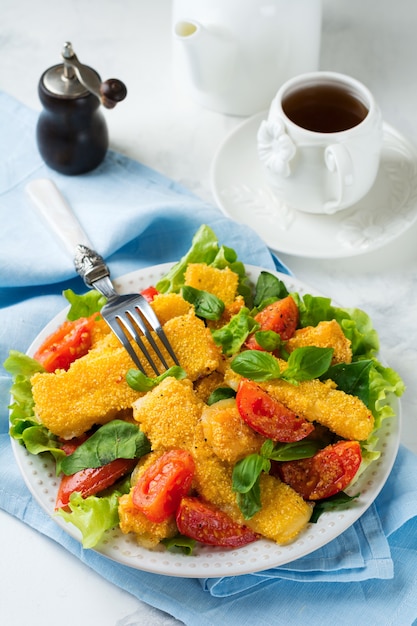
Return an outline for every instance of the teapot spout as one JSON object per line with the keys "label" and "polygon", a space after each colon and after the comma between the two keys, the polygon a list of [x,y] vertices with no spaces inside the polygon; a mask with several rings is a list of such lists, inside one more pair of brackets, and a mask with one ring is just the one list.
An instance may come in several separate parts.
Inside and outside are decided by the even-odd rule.
{"label": "teapot spout", "polygon": [[205,26],[196,20],[178,20],[174,26],[174,38],[182,50],[185,64],[188,68],[189,79],[194,88],[203,92],[221,91],[227,87],[235,68],[237,53],[237,46],[232,36],[223,29],[213,26]]}

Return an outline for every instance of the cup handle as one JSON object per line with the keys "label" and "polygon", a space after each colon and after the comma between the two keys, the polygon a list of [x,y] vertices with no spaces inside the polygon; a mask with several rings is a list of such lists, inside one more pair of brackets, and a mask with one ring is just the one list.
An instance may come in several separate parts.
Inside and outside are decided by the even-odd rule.
{"label": "cup handle", "polygon": [[346,187],[352,186],[354,180],[353,171],[353,165],[351,157],[344,145],[340,144],[332,144],[325,149],[324,157],[325,163],[329,171],[337,173],[338,181],[338,196],[336,200],[327,201],[324,205],[324,209],[326,213],[331,214],[338,210],[344,197]]}

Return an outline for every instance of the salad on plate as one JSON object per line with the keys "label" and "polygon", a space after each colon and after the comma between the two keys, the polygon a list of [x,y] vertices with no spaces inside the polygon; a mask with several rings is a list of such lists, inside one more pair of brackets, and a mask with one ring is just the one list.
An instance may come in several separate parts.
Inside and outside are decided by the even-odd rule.
{"label": "salad on plate", "polygon": [[145,362],[140,372],[99,314],[104,298],[93,290],[83,294],[64,291],[68,305],[67,319],[48,335],[30,356],[13,350],[3,366],[13,375],[10,434],[30,455],[53,457],[58,485],[53,514],[80,529],[84,548],[98,547],[111,529],[118,528],[148,550],[179,551],[189,556],[201,545],[233,550],[262,539],[284,546],[298,539],[309,524],[315,523],[324,511],[353,507],[362,494],[354,489],[358,479],[379,456],[378,432],[384,419],[394,416],[391,399],[402,395],[405,387],[398,374],[378,359],[378,337],[366,312],[336,306],[327,298],[288,290],[284,278],[260,269],[255,285],[232,249],[220,245],[213,231],[204,224],[195,234],[190,250],[155,283],[140,292],[150,301],[180,362],[157,377]]}

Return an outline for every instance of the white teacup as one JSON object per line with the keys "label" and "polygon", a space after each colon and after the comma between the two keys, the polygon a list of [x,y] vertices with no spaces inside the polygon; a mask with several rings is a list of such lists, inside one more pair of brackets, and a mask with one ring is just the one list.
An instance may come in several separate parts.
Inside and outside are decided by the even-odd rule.
{"label": "white teacup", "polygon": [[279,90],[270,107],[268,118],[261,123],[257,137],[259,157],[266,170],[268,183],[280,199],[293,208],[310,213],[331,214],[351,206],[360,200],[371,189],[378,172],[383,136],[381,112],[369,90],[354,78],[341,74],[323,71],[300,75],[286,82]]}

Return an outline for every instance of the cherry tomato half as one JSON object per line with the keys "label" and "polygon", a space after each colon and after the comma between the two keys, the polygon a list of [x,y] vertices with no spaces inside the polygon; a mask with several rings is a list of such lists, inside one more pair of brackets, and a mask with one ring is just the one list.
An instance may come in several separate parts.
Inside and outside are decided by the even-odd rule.
{"label": "cherry tomato half", "polygon": [[288,461],[277,464],[277,471],[282,481],[288,484],[305,499],[316,500],[327,498],[345,489],[353,479],[358,470],[362,460],[360,444],[355,441],[341,441],[327,446],[310,458],[293,461]]}
{"label": "cherry tomato half", "polygon": [[247,379],[242,379],[239,385],[236,397],[237,408],[243,420],[254,430],[264,436],[275,441],[284,442],[294,442],[302,440],[314,430],[314,426],[304,418],[300,417],[276,399],[271,396],[254,382]]}
{"label": "cherry tomato half", "polygon": [[[269,305],[256,314],[254,319],[261,325],[259,330],[264,331],[271,330],[279,334],[284,342],[292,337],[297,327],[299,319],[299,313],[297,305],[290,295]],[[264,350],[257,342],[254,333],[248,337],[244,345],[250,349]]]}
{"label": "cherry tomato half", "polygon": [[83,317],[73,321],[66,321],[53,333],[48,337],[35,353],[34,358],[42,364],[47,372],[53,372],[58,369],[62,369],[67,370],[72,362],[87,353],[92,343],[92,331],[98,314],[96,313],[87,318]]}
{"label": "cherry tomato half", "polygon": [[116,459],[109,463],[98,468],[88,468],[75,473],[75,474],[63,477],[60,484],[57,496],[56,505],[56,509],[61,508],[67,509],[71,494],[74,492],[79,492],[83,498],[93,495],[100,492],[114,484],[119,478],[131,472],[137,463],[137,459]]}
{"label": "cherry tomato half", "polygon": [[247,527],[239,524],[233,520],[225,513],[213,505],[202,501],[196,497],[184,497],[181,501],[177,512],[176,519],[177,526],[180,533],[202,543],[214,546],[227,547],[241,547],[258,539],[258,535]]}
{"label": "cherry tomato half", "polygon": [[195,469],[194,461],[188,450],[174,449],[166,452],[145,470],[134,487],[132,497],[133,503],[150,521],[158,523],[163,521],[173,514],[177,509],[182,497],[186,495],[190,489]]}
{"label": "cherry tomato half", "polygon": [[140,293],[149,303],[153,301],[154,297],[159,294],[158,290],[153,286],[150,286],[150,287],[143,289]]}

